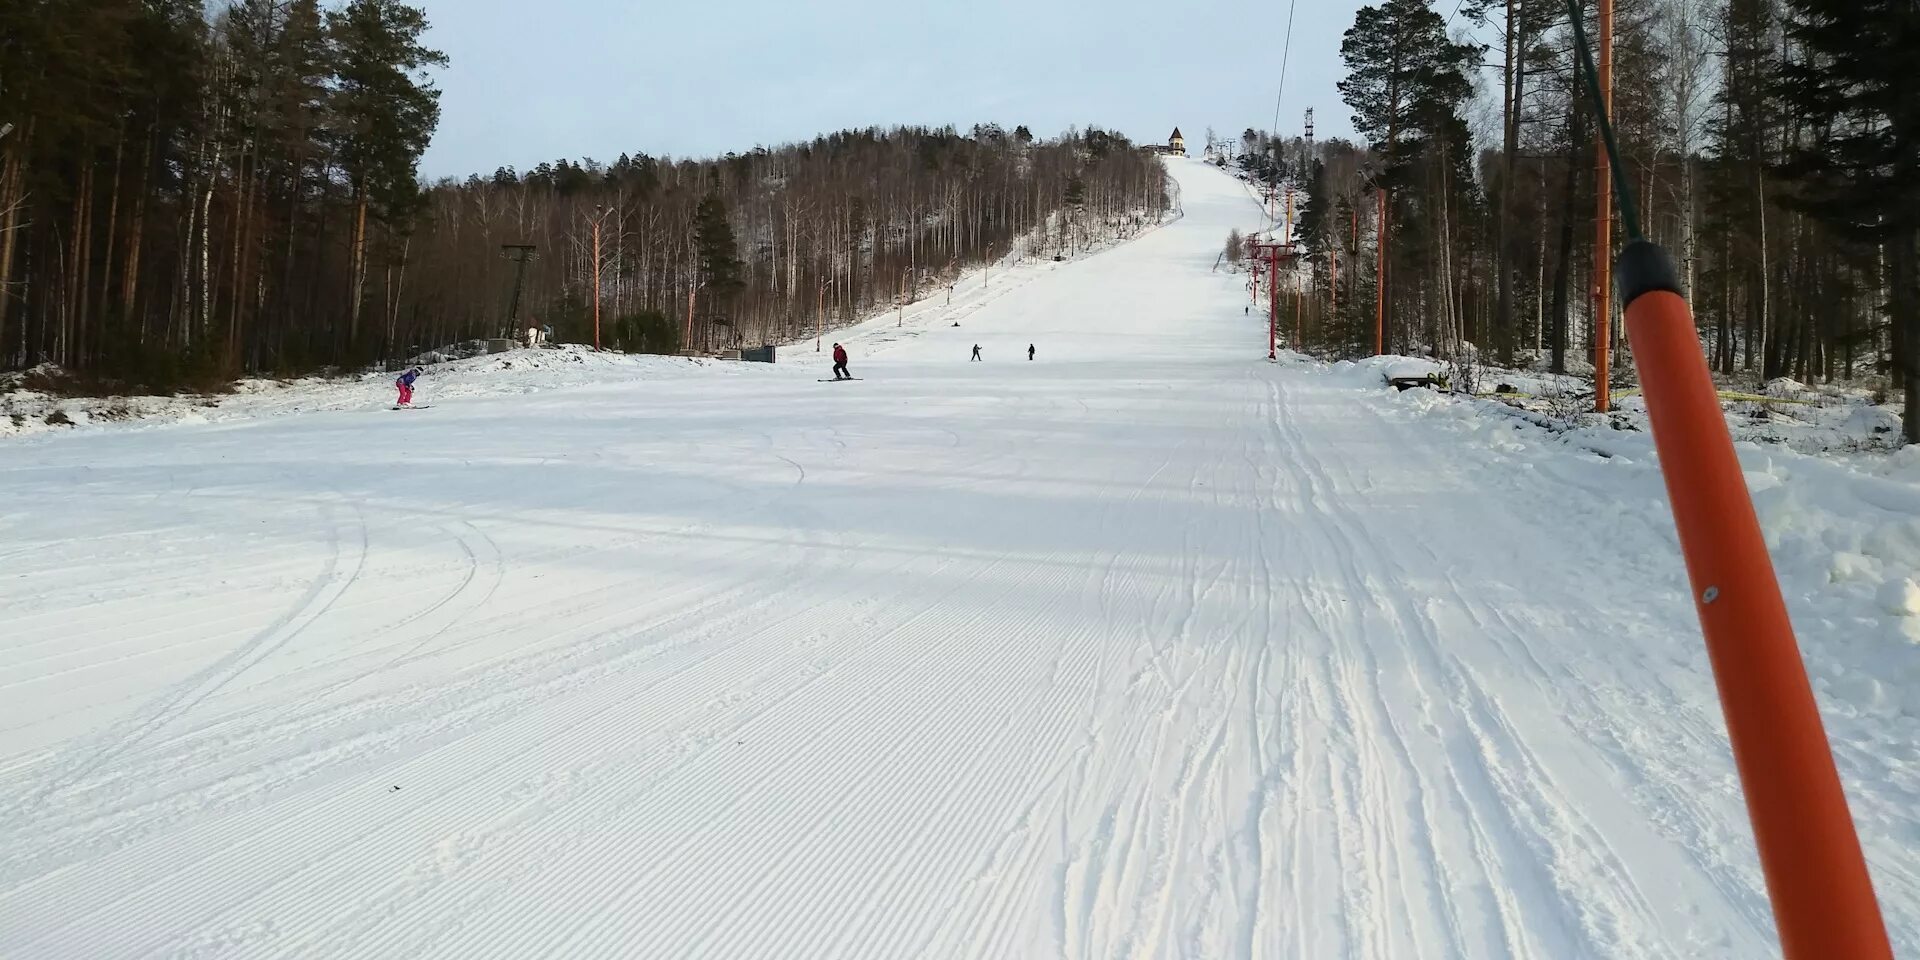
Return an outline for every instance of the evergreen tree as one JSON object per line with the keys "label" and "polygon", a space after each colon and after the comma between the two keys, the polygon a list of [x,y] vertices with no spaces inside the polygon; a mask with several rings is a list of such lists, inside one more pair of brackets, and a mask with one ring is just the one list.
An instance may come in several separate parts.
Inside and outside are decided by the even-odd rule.
{"label": "evergreen tree", "polygon": [[266,91],[269,123],[287,167],[287,175],[295,180],[295,194],[324,150],[319,140],[327,114],[332,55],[328,48],[324,19],[318,0],[293,0],[286,4],[286,17],[275,48],[274,71]]}
{"label": "evergreen tree", "polygon": [[228,79],[209,92],[220,99],[233,135],[227,137],[240,236],[222,280],[229,304],[222,356],[227,367],[239,367],[245,354],[281,353],[285,344],[268,336],[257,321],[268,312],[298,316],[307,306],[294,296],[295,237],[302,224],[302,204],[311,186],[324,179],[324,149],[318,141],[325,116],[332,62],[318,0],[234,0],[218,23]]}
{"label": "evergreen tree", "polygon": [[681,331],[661,310],[647,309],[619,318],[612,326],[615,343],[622,349],[629,352],[669,355],[679,352]]}
{"label": "evergreen tree", "polygon": [[[1469,138],[1461,107],[1472,93],[1467,71],[1481,55],[1480,46],[1450,40],[1446,22],[1426,0],[1384,0],[1380,5],[1361,8],[1344,36],[1341,53],[1350,73],[1337,84],[1350,108],[1355,128],[1369,139],[1381,163],[1372,180],[1384,193],[1387,232],[1377,241],[1386,246],[1396,230],[1413,223],[1425,230],[1425,246],[1415,251],[1439,260],[1436,289],[1426,293],[1434,309],[1425,312],[1439,323],[1434,338],[1447,348],[1459,339],[1460,327],[1452,312],[1455,301],[1451,288],[1453,272],[1447,265],[1453,239],[1454,199],[1472,179],[1466,170]],[[1392,259],[1382,263],[1375,279],[1386,314],[1381,349],[1394,342]],[[1403,217],[1399,209],[1408,202],[1418,206]],[[1409,196],[1395,196],[1403,188]]]}
{"label": "evergreen tree", "polygon": [[1344,33],[1341,54],[1350,73],[1336,85],[1353,111],[1354,127],[1372,143],[1384,159],[1388,184],[1396,186],[1406,167],[1445,123],[1458,118],[1458,108],[1473,92],[1466,72],[1482,53],[1479,46],[1451,41],[1446,32],[1446,22],[1431,6],[1429,0],[1385,0],[1379,5],[1360,8],[1353,26]]}
{"label": "evergreen tree", "polygon": [[708,294],[723,304],[744,287],[743,265],[738,255],[738,244],[733,230],[728,220],[725,205],[717,190],[710,189],[702,198],[696,211],[696,244],[702,287]]}
{"label": "evergreen tree", "polygon": [[557,163],[555,184],[556,192],[563,197],[578,195],[594,184],[594,177],[581,165],[575,164],[563,159]]}
{"label": "evergreen tree", "polygon": [[1310,251],[1322,252],[1329,246],[1328,227],[1329,210],[1334,200],[1324,161],[1317,156],[1310,161],[1304,198],[1299,207],[1296,229],[1297,237],[1306,243]]}
{"label": "evergreen tree", "polygon": [[1911,82],[1915,41],[1920,39],[1920,6],[1909,0],[1788,0],[1787,33],[1799,55],[1779,67],[1777,88],[1810,135],[1793,146],[1781,168],[1800,188],[1794,205],[1850,237],[1885,247],[1897,382],[1905,388],[1904,436],[1907,443],[1920,443],[1920,242],[1920,101]]}
{"label": "evergreen tree", "polygon": [[343,9],[328,13],[327,28],[334,50],[337,78],[332,104],[332,131],[340,165],[351,183],[355,208],[351,243],[349,344],[356,340],[366,278],[367,216],[371,214],[390,221],[417,206],[416,163],[428,144],[439,119],[439,91],[423,78],[425,67],[446,65],[446,56],[419,43],[428,23],[422,11],[396,0],[352,0]]}
{"label": "evergreen tree", "polygon": [[1739,368],[1756,372],[1763,381],[1774,375],[1764,362],[1777,311],[1773,298],[1774,253],[1769,242],[1768,212],[1776,200],[1766,174],[1777,157],[1781,107],[1765,82],[1775,69],[1773,37],[1777,24],[1775,0],[1728,0],[1719,24],[1724,35],[1721,89],[1716,99],[1722,113],[1710,126],[1715,175],[1709,184],[1709,221],[1725,243],[1725,255],[1715,272],[1733,288],[1722,307],[1730,323],[1735,315],[1744,318],[1744,330],[1729,339],[1723,358],[1723,372],[1733,373],[1735,361],[1734,341],[1740,345]]}

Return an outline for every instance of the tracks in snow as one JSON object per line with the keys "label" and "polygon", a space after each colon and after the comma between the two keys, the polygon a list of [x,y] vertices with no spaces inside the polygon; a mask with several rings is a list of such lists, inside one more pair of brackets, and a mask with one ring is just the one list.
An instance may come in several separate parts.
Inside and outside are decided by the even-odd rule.
{"label": "tracks in snow", "polygon": [[[832,957],[1640,958],[1766,954],[1773,946],[1706,683],[1636,587],[1578,581],[1550,523],[1554,495],[1452,458],[1370,396],[1307,368],[1249,358],[1240,291],[1207,271],[1220,237],[1254,213],[1234,182],[1180,167],[1186,216],[1119,249],[968,301],[965,329],[928,325],[874,357],[862,392],[824,391],[774,375],[606,386],[587,414],[565,393],[448,404],[434,419],[312,416],[234,430],[125,434],[33,448],[47,463],[0,473],[0,501],[37,549],[12,555],[0,648],[14,659],[0,707],[0,953],[26,958],[233,955]],[[48,522],[79,482],[105,518],[66,539]],[[965,345],[1037,341],[1042,362],[966,364]],[[391,448],[411,451],[407,482],[388,483]]]}

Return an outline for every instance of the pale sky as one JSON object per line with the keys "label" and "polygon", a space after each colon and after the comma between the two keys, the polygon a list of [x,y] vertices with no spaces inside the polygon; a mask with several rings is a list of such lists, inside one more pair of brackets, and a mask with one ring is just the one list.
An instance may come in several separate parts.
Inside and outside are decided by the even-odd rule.
{"label": "pale sky", "polygon": [[[700,158],[792,141],[847,127],[954,124],[963,132],[976,121],[1028,126],[1038,137],[1096,123],[1142,142],[1162,142],[1177,124],[1197,156],[1209,124],[1223,137],[1273,125],[1287,4],[1218,0],[1106,0],[1096,4],[1054,0],[818,0],[814,3],[749,0],[625,3],[614,0],[417,0],[433,24],[425,42],[449,54],[452,65],[436,77],[442,91],[442,121],[420,168],[425,178],[487,174],[508,163],[523,172],[543,160],[592,158],[609,163],[623,151]],[[1317,137],[1353,136],[1348,110],[1338,96],[1340,38],[1363,0],[1306,0],[1298,3],[1279,125],[1282,134],[1298,134],[1305,108],[1314,106]]]}

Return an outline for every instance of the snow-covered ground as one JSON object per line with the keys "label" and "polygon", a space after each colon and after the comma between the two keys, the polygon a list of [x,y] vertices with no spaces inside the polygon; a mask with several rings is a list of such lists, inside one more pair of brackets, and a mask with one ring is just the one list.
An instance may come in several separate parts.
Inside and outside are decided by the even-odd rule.
{"label": "snow-covered ground", "polygon": [[[394,372],[370,372],[349,377],[238,381],[232,394],[208,395],[109,397],[58,397],[25,389],[0,394],[0,438],[206,424],[231,424],[254,419],[325,411],[366,410],[395,401]],[[588,348],[571,346],[561,349],[519,350],[428,365],[427,380],[419,385],[421,403],[437,396],[444,399],[512,396],[587,384],[666,379],[687,376],[754,376],[765,368],[715,360],[595,352]]]}
{"label": "snow-covered ground", "polygon": [[[1781,377],[1755,389],[1723,384],[1718,388],[1725,420],[1733,439],[1809,453],[1841,455],[1856,453],[1893,453],[1901,446],[1901,418],[1894,403],[1874,404],[1874,391],[1855,384],[1808,385]],[[1470,388],[1480,397],[1496,400],[1555,431],[1586,428],[1644,431],[1651,429],[1645,401],[1637,386],[1615,387],[1609,415],[1592,413],[1594,388],[1590,368],[1581,375],[1555,375],[1536,370],[1520,370],[1474,364],[1472,385],[1452,382],[1465,368],[1425,358],[1392,357],[1379,360],[1379,373],[1396,377],[1440,376],[1453,393],[1464,393]]]}
{"label": "snow-covered ground", "polygon": [[[861,382],[833,384],[803,346],[773,366],[543,355],[553,369],[489,368],[521,353],[452,364],[421,384],[428,411],[391,413],[386,382],[285,388],[300,414],[59,431],[0,444],[0,957],[174,956],[585,957],[1755,957],[1778,951],[1713,691],[1644,436],[1609,430],[1554,434],[1469,401],[1381,390],[1377,365],[1270,364],[1235,279],[1210,271],[1228,228],[1259,223],[1240,184],[1198,163],[1175,161],[1186,217],[1099,256],[989,283],[972,296],[840,332]],[[1758,447],[1745,451],[1899,951],[1920,951],[1920,603],[1920,464],[1910,455],[1835,461]]]}

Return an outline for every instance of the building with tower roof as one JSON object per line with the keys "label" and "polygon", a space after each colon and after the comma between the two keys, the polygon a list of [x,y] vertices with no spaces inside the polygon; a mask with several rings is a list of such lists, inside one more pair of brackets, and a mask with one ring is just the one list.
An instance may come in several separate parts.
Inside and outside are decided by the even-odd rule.
{"label": "building with tower roof", "polygon": [[1143,146],[1146,151],[1159,154],[1186,156],[1185,140],[1179,129],[1175,127],[1166,145],[1150,144]]}

